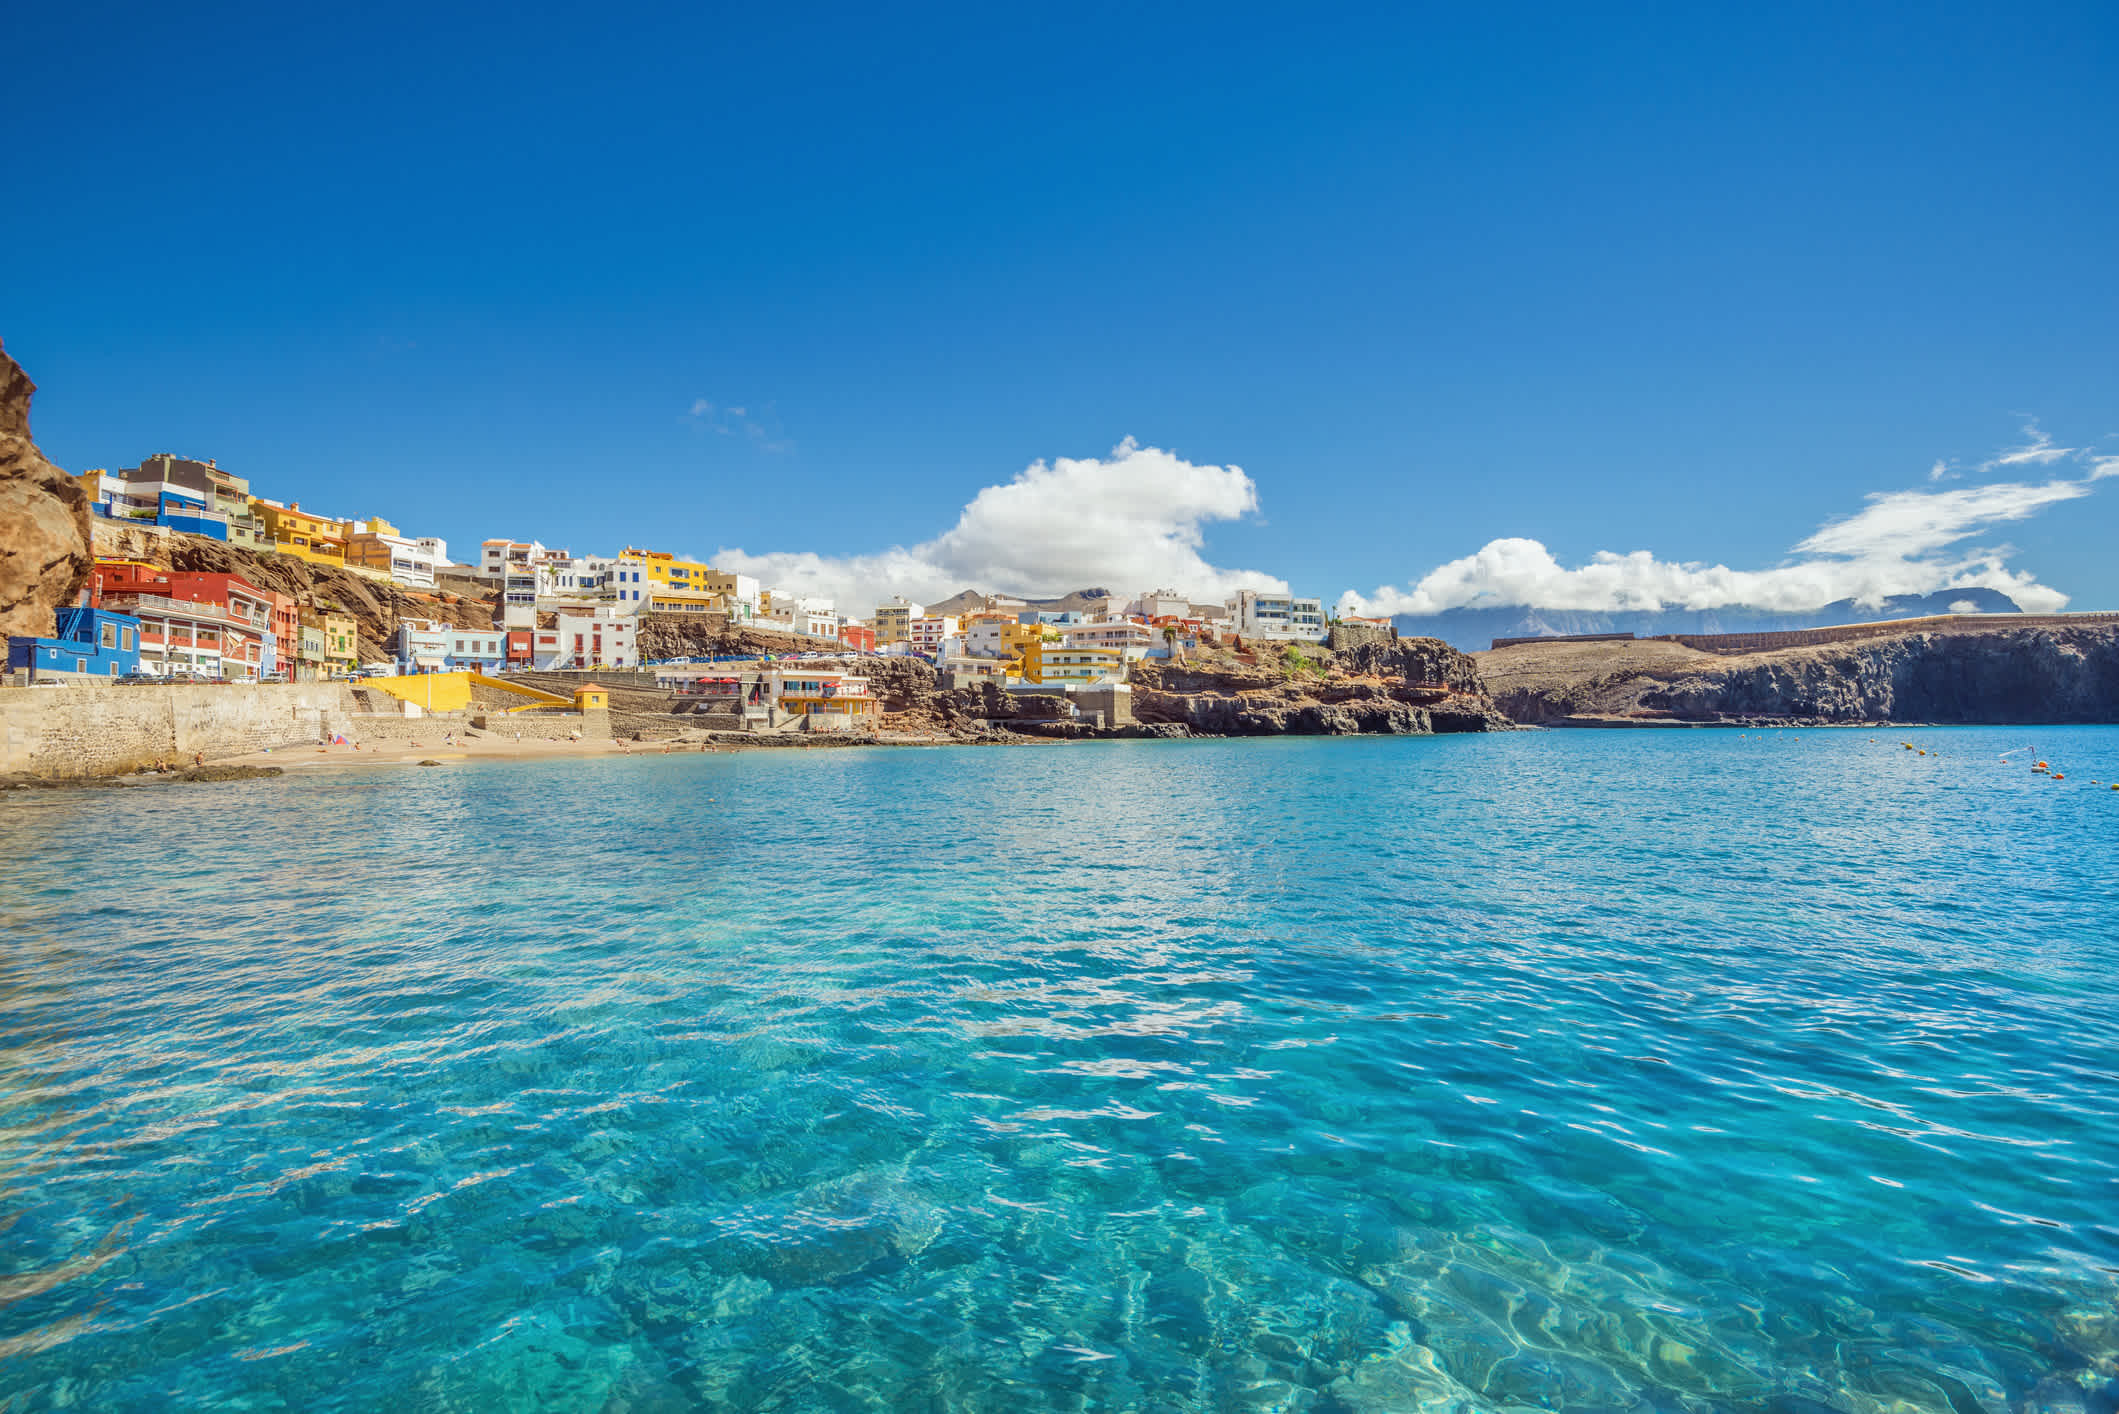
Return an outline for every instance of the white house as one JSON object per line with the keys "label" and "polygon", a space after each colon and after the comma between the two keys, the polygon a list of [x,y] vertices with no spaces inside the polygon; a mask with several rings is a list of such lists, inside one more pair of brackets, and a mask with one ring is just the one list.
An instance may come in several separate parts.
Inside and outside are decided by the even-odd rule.
{"label": "white house", "polygon": [[1100,649],[1117,651],[1128,661],[1139,659],[1160,642],[1159,636],[1146,625],[1131,620],[1121,619],[1060,628],[1061,647],[1068,650]]}
{"label": "white house", "polygon": [[786,590],[769,590],[763,596],[765,605],[762,617],[758,622],[763,626],[784,625],[787,631],[814,636],[836,638],[839,632],[840,620],[832,600],[796,595]]}
{"label": "white house", "polygon": [[1233,631],[1241,636],[1320,642],[1328,636],[1321,599],[1245,589],[1227,602]]}
{"label": "white house", "polygon": [[907,629],[908,639],[916,651],[926,654],[938,653],[944,640],[954,637],[960,632],[960,621],[957,615],[924,615],[911,619]]}
{"label": "white house", "polygon": [[627,668],[639,666],[637,617],[608,607],[558,610],[554,629],[535,629],[532,638],[533,666],[539,670],[606,667]]}
{"label": "white house", "polygon": [[1147,619],[1162,617],[1188,618],[1193,616],[1193,611],[1189,600],[1175,590],[1165,588],[1146,591],[1139,595],[1132,605],[1132,611]]}

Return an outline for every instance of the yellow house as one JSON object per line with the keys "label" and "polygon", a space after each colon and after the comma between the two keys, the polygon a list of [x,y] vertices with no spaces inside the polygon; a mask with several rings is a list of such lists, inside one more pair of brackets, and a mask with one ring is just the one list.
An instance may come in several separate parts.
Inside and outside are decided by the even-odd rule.
{"label": "yellow house", "polygon": [[1029,683],[1085,683],[1113,677],[1123,680],[1125,673],[1123,654],[1117,649],[1059,647],[1035,641],[1025,647],[1022,659],[1022,678]]}
{"label": "yellow house", "polygon": [[332,676],[340,676],[350,671],[357,660],[357,623],[351,616],[327,611],[320,615],[325,643],[325,659]]}
{"label": "yellow house", "polygon": [[619,559],[630,567],[644,570],[647,583],[662,588],[693,592],[717,593],[716,572],[709,564],[678,559],[668,552],[650,552],[628,547]]}
{"label": "yellow house", "polygon": [[347,534],[345,523],[301,512],[297,502],[283,507],[264,500],[253,500],[251,504],[263,538],[274,551],[314,562],[344,567]]}
{"label": "yellow house", "polygon": [[679,559],[669,552],[651,552],[628,546],[616,563],[618,585],[635,583],[626,576],[635,575],[640,589],[621,592],[619,597],[637,601],[640,609],[651,612],[709,612],[729,607],[720,582],[724,577],[704,563]]}
{"label": "yellow house", "polygon": [[924,607],[898,597],[891,603],[878,605],[873,618],[877,645],[882,646],[909,641],[911,620],[924,616]]}
{"label": "yellow house", "polygon": [[600,684],[590,683],[577,688],[573,695],[576,710],[584,712],[595,710],[608,710],[608,690]]}

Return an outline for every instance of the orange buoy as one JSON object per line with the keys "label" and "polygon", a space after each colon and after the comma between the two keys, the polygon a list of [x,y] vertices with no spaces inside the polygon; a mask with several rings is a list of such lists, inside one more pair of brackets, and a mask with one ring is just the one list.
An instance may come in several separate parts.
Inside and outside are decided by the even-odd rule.
{"label": "orange buoy", "polygon": [[2057,781],[2066,779],[2064,773],[2052,773],[2049,778]]}

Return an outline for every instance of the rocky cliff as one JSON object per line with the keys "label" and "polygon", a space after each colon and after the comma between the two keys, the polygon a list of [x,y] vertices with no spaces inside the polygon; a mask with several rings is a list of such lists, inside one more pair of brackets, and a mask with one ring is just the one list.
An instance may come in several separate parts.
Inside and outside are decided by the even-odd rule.
{"label": "rocky cliff", "polygon": [[10,635],[50,636],[54,631],[54,609],[73,602],[92,570],[89,497],[79,484],[45,459],[30,437],[29,412],[35,386],[19,365],[0,347],[0,640]]}
{"label": "rocky cliff", "polygon": [[1257,645],[1250,651],[1212,651],[1189,663],[1149,660],[1133,666],[1133,711],[1141,723],[1181,726],[1194,733],[1235,736],[1270,735],[1417,734],[1505,729],[1509,724],[1488,697],[1473,658],[1431,638],[1369,643],[1338,653],[1312,646]]}
{"label": "rocky cliff", "polygon": [[1919,632],[1852,643],[1728,657],[1699,654],[1673,644],[1529,645],[1479,655],[1500,707],[1515,721],[1527,723],[1612,720],[2011,723],[2119,723],[2119,629],[2099,626],[2075,628],[1982,628],[1953,632]]}

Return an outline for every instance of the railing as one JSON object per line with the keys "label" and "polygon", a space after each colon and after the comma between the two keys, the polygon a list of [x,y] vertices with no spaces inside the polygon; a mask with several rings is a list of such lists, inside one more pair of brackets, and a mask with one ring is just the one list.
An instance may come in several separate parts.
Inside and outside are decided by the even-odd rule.
{"label": "railing", "polygon": [[180,600],[158,595],[120,590],[105,595],[107,599],[120,600],[133,606],[131,612],[144,611],[163,614],[181,614],[194,619],[228,623],[251,629],[266,629],[270,627],[269,618],[261,612],[255,617],[244,615],[225,604],[203,601]]}

